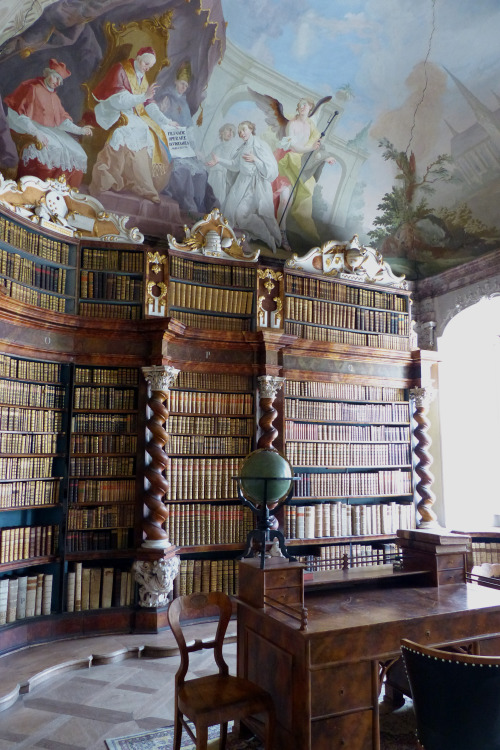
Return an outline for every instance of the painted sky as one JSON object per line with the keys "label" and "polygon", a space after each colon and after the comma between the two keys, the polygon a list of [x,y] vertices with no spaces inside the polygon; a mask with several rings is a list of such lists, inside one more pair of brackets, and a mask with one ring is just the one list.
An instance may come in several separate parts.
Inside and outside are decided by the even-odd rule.
{"label": "painted sky", "polygon": [[[500,95],[498,75],[498,39],[500,32],[500,3],[496,0],[421,0],[417,3],[410,0],[264,0],[221,0],[228,25],[227,36],[232,42],[282,74],[322,94],[330,94],[347,83],[355,93],[335,131],[348,141],[370,122],[370,150],[374,154],[364,170],[363,178],[368,184],[366,199],[367,219],[375,214],[382,181],[390,189],[392,166],[384,162],[377,147],[380,137],[389,137],[399,150],[412,149],[423,163],[442,153],[449,153],[451,133],[446,121],[459,131],[475,122],[471,111],[445,72],[446,67],[467,86],[490,108],[499,106],[494,94]],[[378,189],[369,189],[374,179]]]}

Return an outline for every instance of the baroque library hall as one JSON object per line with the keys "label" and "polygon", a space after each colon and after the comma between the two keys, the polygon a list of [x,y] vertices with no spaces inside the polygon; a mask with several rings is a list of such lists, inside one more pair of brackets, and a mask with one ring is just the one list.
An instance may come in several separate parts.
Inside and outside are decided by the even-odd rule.
{"label": "baroque library hall", "polygon": [[[368,126],[350,139],[342,136],[358,103],[348,85],[322,97],[271,66],[237,46],[237,19],[225,0],[155,2],[118,5],[105,0],[70,24],[61,1],[41,3],[0,33],[4,79],[0,142],[0,671],[0,749],[42,747],[58,750],[191,750],[207,746],[223,748],[229,719],[228,750],[382,750],[451,747],[441,721],[448,682],[425,683],[437,710],[420,701],[424,667],[414,678],[412,660],[420,650],[500,667],[500,510],[497,491],[500,349],[500,239],[485,186],[472,185],[471,166],[488,163],[480,178],[499,180],[498,107],[488,110],[458,78],[425,59],[431,93],[441,76],[474,114],[475,124],[450,136],[456,183],[447,156],[416,163],[418,144],[402,152],[381,134],[384,166],[393,168],[396,185],[376,194],[380,211],[371,224],[354,210],[370,155]],[[413,193],[447,177],[464,202],[433,209]],[[234,700],[231,714],[218,681],[195,687],[212,671],[201,655],[184,683],[189,653],[214,646],[220,676]],[[233,682],[223,669],[217,625],[218,606],[230,620],[224,644]],[[385,727],[399,710],[411,726],[403,739],[391,739]],[[460,687],[473,704],[482,687]],[[181,728],[182,713],[200,742]],[[203,695],[205,715],[189,703]],[[364,194],[365,207],[374,195],[371,182]]]}

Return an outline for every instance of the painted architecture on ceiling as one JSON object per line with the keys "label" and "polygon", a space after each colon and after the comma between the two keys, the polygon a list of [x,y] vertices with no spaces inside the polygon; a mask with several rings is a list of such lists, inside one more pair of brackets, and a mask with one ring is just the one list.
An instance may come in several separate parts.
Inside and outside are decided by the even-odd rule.
{"label": "painted architecture on ceiling", "polygon": [[361,242],[380,250],[395,272],[417,280],[497,249],[500,234],[497,196],[500,185],[500,95],[496,50],[500,21],[498,0],[485,0],[479,5],[462,0],[297,0],[119,0],[19,0],[0,0],[0,172],[10,180],[29,174],[43,178],[63,176],[76,190],[96,197],[110,211],[127,214],[145,235],[174,236],[215,208],[261,253],[286,259],[293,251],[300,255],[333,239],[347,242],[357,233]]}

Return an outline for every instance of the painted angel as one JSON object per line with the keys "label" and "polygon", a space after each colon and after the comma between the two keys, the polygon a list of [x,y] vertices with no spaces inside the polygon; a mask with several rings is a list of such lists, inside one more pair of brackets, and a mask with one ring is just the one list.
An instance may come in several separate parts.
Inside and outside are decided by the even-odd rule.
{"label": "painted angel", "polygon": [[279,175],[272,185],[276,217],[282,232],[283,246],[287,246],[286,233],[287,217],[293,218],[299,230],[308,238],[319,241],[318,234],[312,216],[312,201],[315,186],[325,163],[332,164],[335,160],[332,155],[326,153],[322,145],[320,134],[312,118],[322,105],[331,100],[331,96],[324,97],[316,103],[304,97],[298,101],[295,117],[289,119],[284,115],[282,103],[271,96],[260,94],[248,87],[252,99],[266,116],[266,122],[274,132],[278,140],[278,146],[274,153],[278,163]]}

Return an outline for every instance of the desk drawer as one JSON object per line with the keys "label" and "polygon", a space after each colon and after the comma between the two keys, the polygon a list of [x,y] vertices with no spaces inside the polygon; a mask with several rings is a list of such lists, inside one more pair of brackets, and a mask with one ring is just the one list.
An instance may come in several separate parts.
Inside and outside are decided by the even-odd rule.
{"label": "desk drawer", "polygon": [[277,589],[302,586],[303,571],[302,569],[292,568],[288,569],[278,568],[275,570],[269,568],[264,570],[265,582],[265,586],[266,590],[273,589]]}
{"label": "desk drawer", "polygon": [[311,671],[311,709],[312,717],[348,711],[360,708],[364,709],[371,706],[371,666],[369,661],[332,667]]}
{"label": "desk drawer", "polygon": [[464,569],[464,553],[457,553],[453,554],[449,554],[439,555],[436,558],[438,571],[450,569]]}
{"label": "desk drawer", "polygon": [[[266,595],[270,600],[274,600],[282,604],[290,605],[298,605],[302,606],[303,602],[302,593],[302,589],[298,587],[293,588],[267,590]],[[264,604],[273,604],[265,598],[264,600]]]}
{"label": "desk drawer", "polygon": [[315,750],[373,750],[373,715],[371,711],[362,711],[342,716],[311,722],[311,747]]}

